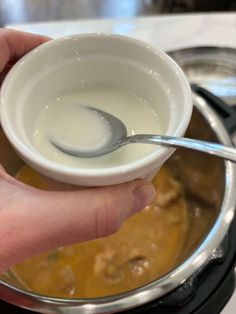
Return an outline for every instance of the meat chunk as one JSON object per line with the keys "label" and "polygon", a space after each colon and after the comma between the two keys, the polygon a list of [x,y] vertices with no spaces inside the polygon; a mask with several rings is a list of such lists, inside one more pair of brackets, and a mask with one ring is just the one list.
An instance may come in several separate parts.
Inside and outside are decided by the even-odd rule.
{"label": "meat chunk", "polygon": [[169,204],[176,200],[180,195],[181,191],[181,187],[178,181],[174,179],[174,178],[171,174],[169,169],[165,167],[161,168],[153,183],[157,189],[157,196],[155,200],[155,204],[161,208],[165,208],[169,206]]}
{"label": "meat chunk", "polygon": [[107,247],[104,252],[102,252],[95,257],[94,272],[96,274],[101,277],[107,282],[111,283],[115,283],[119,282],[123,279],[124,275],[121,264],[120,266],[116,257],[116,251],[109,247]]}
{"label": "meat chunk", "polygon": [[194,154],[188,151],[184,150],[180,150],[172,160],[172,167],[176,172],[184,188],[189,194],[193,196],[200,201],[209,205],[218,206],[220,205],[223,193],[224,185],[224,167],[222,162],[217,158],[200,153],[194,152]]}
{"label": "meat chunk", "polygon": [[59,272],[58,275],[60,279],[58,282],[58,285],[60,285],[61,290],[71,296],[73,296],[75,292],[76,281],[76,277],[74,272],[71,266],[70,265],[66,265],[62,267]]}

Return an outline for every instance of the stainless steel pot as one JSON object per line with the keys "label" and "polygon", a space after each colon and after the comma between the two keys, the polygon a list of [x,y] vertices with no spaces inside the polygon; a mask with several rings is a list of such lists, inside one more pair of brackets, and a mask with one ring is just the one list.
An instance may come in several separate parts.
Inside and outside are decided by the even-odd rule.
{"label": "stainless steel pot", "polygon": [[[219,168],[219,173],[218,182],[214,182],[214,188],[218,196],[218,202],[212,210],[214,211],[211,222],[208,226],[185,251],[179,264],[172,271],[161,278],[147,285],[129,292],[114,296],[94,299],[62,299],[42,296],[25,290],[21,283],[16,281],[14,277],[9,273],[5,274],[0,282],[0,298],[8,302],[37,312],[51,314],[59,313],[63,314],[96,313],[113,313],[139,306],[152,300],[160,298],[176,288],[180,286],[197,273],[211,260],[215,258],[215,254],[227,232],[234,215],[236,200],[236,171],[235,167],[232,163],[212,158],[201,153],[182,151],[182,155],[186,153],[188,159],[194,158],[200,161],[203,157],[206,163],[211,167]],[[195,107],[190,125],[188,131],[188,135],[197,138],[217,141],[224,144],[230,144],[231,142],[227,132],[218,118],[202,98],[193,94],[193,99]],[[0,161],[12,175],[18,170],[22,163],[10,147],[3,134],[0,133],[1,146]],[[175,154],[171,159],[175,158]]]}

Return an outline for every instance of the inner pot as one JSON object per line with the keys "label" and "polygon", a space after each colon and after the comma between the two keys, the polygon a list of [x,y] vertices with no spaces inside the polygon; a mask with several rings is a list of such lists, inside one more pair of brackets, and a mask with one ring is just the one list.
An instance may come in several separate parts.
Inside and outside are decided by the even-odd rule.
{"label": "inner pot", "polygon": [[[167,165],[172,171],[181,173],[181,169],[189,168],[193,172],[183,180],[189,193],[188,211],[191,222],[185,247],[177,265],[169,273],[158,279],[140,288],[114,296],[92,299],[67,299],[48,297],[34,293],[25,290],[21,283],[9,272],[3,275],[0,282],[0,291],[1,299],[8,302],[37,312],[50,314],[61,313],[69,314],[78,313],[114,313],[141,305],[163,296],[182,284],[211,259],[214,250],[218,248],[227,232],[233,217],[236,201],[236,196],[234,192],[236,175],[234,165],[227,161],[223,161],[217,158],[200,153],[182,149],[178,149],[174,155],[167,161]],[[189,137],[210,141],[214,141],[230,145],[230,139],[224,127],[215,114],[208,106],[203,99],[193,94],[194,110],[189,128],[186,135]],[[213,201],[207,223],[202,229],[197,223],[197,220],[193,213],[193,204],[191,196],[191,187],[194,182],[196,187],[198,183],[194,178],[205,175],[206,169],[210,169],[210,173],[216,171],[216,179],[209,182],[208,187],[212,193]],[[3,148],[0,153],[0,161],[8,172],[13,176],[19,169],[23,163],[17,156],[10,146],[2,132],[1,131],[0,138]],[[199,191],[207,192],[205,184],[201,183],[199,186]]]}

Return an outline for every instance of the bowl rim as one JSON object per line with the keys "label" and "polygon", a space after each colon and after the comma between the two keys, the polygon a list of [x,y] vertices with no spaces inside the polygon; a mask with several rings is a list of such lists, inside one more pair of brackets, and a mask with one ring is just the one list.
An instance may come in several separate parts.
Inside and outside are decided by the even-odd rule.
{"label": "bowl rim", "polygon": [[[170,292],[185,282],[210,259],[215,249],[219,247],[227,232],[231,223],[235,213],[236,197],[234,190],[236,183],[236,167],[231,161],[224,161],[225,169],[225,183],[224,196],[222,202],[221,209],[217,218],[207,235],[198,247],[184,262],[162,277],[142,287],[118,295],[107,297],[91,299],[71,299],[48,297],[35,293],[28,292],[0,280],[0,291],[3,289],[20,298],[20,296],[26,298],[26,296],[31,300],[33,309],[40,312],[45,311],[44,313],[54,313],[49,311],[58,309],[59,313],[68,313],[68,308],[71,313],[83,313],[87,312],[98,313],[115,313],[127,309],[139,306],[158,298]],[[226,130],[217,116],[204,100],[193,94],[194,104],[210,125],[220,142],[227,145],[231,145],[231,141]],[[5,296],[5,300],[12,303],[12,297],[8,300]],[[15,304],[21,306],[20,302],[16,299]]]}
{"label": "bowl rim", "polygon": [[10,142],[15,148],[26,160],[40,169],[46,170],[48,175],[53,172],[62,176],[69,176],[72,178],[79,178],[84,179],[99,178],[103,177],[110,178],[117,176],[122,172],[127,174],[132,173],[142,168],[147,167],[151,170],[159,160],[164,161],[175,150],[165,147],[160,147],[156,150],[145,157],[123,165],[103,168],[83,168],[68,166],[49,160],[44,156],[29,148],[17,135],[12,125],[11,120],[8,115],[6,102],[4,97],[10,82],[15,71],[19,69],[22,64],[34,57],[35,52],[44,51],[53,47],[63,41],[85,39],[83,38],[92,39],[107,38],[128,43],[128,44],[135,45],[143,49],[147,49],[157,56],[162,59],[162,61],[169,65],[170,71],[174,71],[177,75],[181,83],[182,89],[184,91],[183,114],[183,118],[173,132],[165,133],[174,136],[181,136],[185,132],[190,120],[192,111],[191,90],[188,82],[182,70],[175,61],[170,58],[167,54],[160,49],[138,39],[122,35],[115,34],[87,33],[85,34],[77,34],[56,39],[47,42],[29,52],[16,63],[7,75],[2,85],[0,93],[0,118],[2,127]]}

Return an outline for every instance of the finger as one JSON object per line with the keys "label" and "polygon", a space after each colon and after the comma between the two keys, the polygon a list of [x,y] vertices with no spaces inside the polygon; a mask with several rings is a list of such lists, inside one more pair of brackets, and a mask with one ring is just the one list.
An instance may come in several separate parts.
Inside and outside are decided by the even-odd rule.
{"label": "finger", "polygon": [[12,60],[16,60],[20,58],[28,52],[34,48],[51,39],[41,35],[37,35],[25,32],[18,31],[9,29],[0,29],[0,72],[2,72],[6,65]]}
{"label": "finger", "polygon": [[44,210],[48,213],[48,210],[53,208],[54,212],[49,214],[55,216],[54,220],[57,226],[50,230],[54,230],[56,235],[56,241],[58,236],[58,229],[62,229],[68,226],[74,226],[63,238],[66,244],[72,241],[78,242],[92,239],[110,235],[119,229],[123,221],[140,210],[144,208],[147,204],[151,202],[155,195],[155,190],[151,184],[141,180],[110,187],[90,189],[81,191],[67,192],[56,192],[46,193],[45,199],[47,204],[47,209]]}
{"label": "finger", "polygon": [[[111,187],[90,189],[89,190],[65,192],[48,192],[35,190],[35,194],[28,193],[19,201],[20,197],[17,195],[18,205],[11,203],[11,208],[1,214],[1,220],[3,227],[0,233],[0,239],[1,251],[3,255],[1,260],[5,262],[5,267],[13,264],[33,255],[58,247],[70,244],[110,235],[119,229],[123,221],[145,207],[154,198],[156,191],[150,183],[142,180],[138,180],[132,182]],[[8,234],[7,247],[1,239],[1,233]],[[4,267],[0,261],[0,269]]]}

